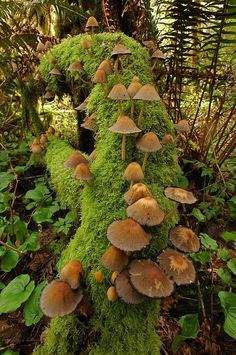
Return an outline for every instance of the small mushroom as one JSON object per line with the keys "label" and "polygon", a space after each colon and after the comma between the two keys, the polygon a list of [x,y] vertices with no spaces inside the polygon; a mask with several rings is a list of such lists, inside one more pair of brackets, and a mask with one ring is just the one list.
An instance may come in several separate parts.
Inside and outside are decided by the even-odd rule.
{"label": "small mushroom", "polygon": [[52,44],[51,41],[47,40],[45,43],[45,49],[46,51],[52,48]]}
{"label": "small mushroom", "polygon": [[123,56],[130,55],[131,53],[131,51],[126,47],[123,44],[119,43],[113,48],[112,55],[110,56],[115,58],[114,70],[117,75],[119,71],[119,68],[121,68],[121,64],[120,57]]}
{"label": "small mushroom", "polygon": [[41,138],[38,137],[34,138],[34,139],[32,143],[33,144],[40,144],[41,142],[40,143],[40,139]]}
{"label": "small mushroom", "polygon": [[64,167],[67,168],[74,169],[81,163],[83,163],[88,164],[88,160],[79,152],[77,151],[73,151],[64,163]]}
{"label": "small mushroom", "polygon": [[95,131],[96,121],[96,114],[94,113],[89,116],[86,116],[81,125],[81,127],[85,128],[86,129],[91,131]]}
{"label": "small mushroom", "polygon": [[95,160],[96,158],[96,149],[94,149],[89,156],[89,161],[91,161],[91,162]]}
{"label": "small mushroom", "polygon": [[146,225],[151,226],[159,225],[163,222],[165,214],[164,213],[161,209],[156,201],[153,197],[148,196],[148,197],[141,198],[133,204],[128,207],[127,210],[127,216],[134,219],[136,221],[142,225]]}
{"label": "small mushroom", "polygon": [[120,114],[115,124],[109,128],[109,131],[115,133],[121,134],[122,136],[122,145],[121,150],[122,160],[125,160],[126,156],[126,136],[132,134],[138,133],[142,131],[135,125],[134,121],[127,116]]}
{"label": "small mushroom", "polygon": [[166,58],[164,54],[160,49],[156,49],[153,53],[151,57],[154,63],[153,62],[152,70],[156,69],[155,68],[159,63],[159,61],[164,61]]}
{"label": "small mushroom", "polygon": [[89,97],[87,97],[79,106],[75,107],[75,110],[82,112],[86,111]]}
{"label": "small mushroom", "polygon": [[131,219],[121,220],[115,221],[108,226],[107,233],[107,238],[113,245],[119,249],[126,251],[134,251],[141,250],[149,244],[151,239],[151,235],[147,234],[144,230],[138,223]]}
{"label": "small mushroom", "polygon": [[46,132],[46,133],[50,135],[54,135],[55,131],[54,127],[50,126],[49,126]]}
{"label": "small mushroom", "polygon": [[143,45],[149,49],[155,49],[156,47],[155,43],[151,40],[146,40],[142,42]]}
{"label": "small mushroom", "polygon": [[43,151],[42,145],[40,144],[31,144],[30,147],[31,152],[37,154],[42,153]]}
{"label": "small mushroom", "polygon": [[102,265],[106,268],[112,271],[119,271],[123,270],[128,263],[128,256],[121,250],[113,246],[110,246],[103,255],[102,258]]}
{"label": "small mushroom", "polygon": [[82,72],[83,70],[83,66],[81,62],[80,61],[76,61],[74,62],[70,65],[69,70],[73,72]]}
{"label": "small mushroom", "polygon": [[45,45],[41,42],[40,42],[37,44],[36,51],[40,52],[44,52],[45,50]]}
{"label": "small mushroom", "polygon": [[173,245],[182,251],[187,252],[198,252],[200,248],[200,243],[199,239],[195,233],[189,228],[184,227],[180,226],[175,226],[177,227],[172,228],[170,232],[170,239]]}
{"label": "small mushroom", "polygon": [[60,133],[62,132],[56,131],[55,130],[54,136],[57,137],[61,137],[62,134]]}
{"label": "small mushroom", "polygon": [[44,99],[54,99],[55,95],[51,90],[47,90],[43,96]]}
{"label": "small mushroom", "polygon": [[93,175],[90,170],[88,166],[88,164],[82,163],[80,163],[75,169],[72,175],[72,177],[77,179],[80,180],[84,181],[84,182],[87,186],[91,187],[89,181],[92,179]]}
{"label": "small mushroom", "polygon": [[134,184],[124,195],[124,198],[127,204],[130,205],[131,205],[137,201],[141,198],[148,197],[152,197],[152,195],[148,188],[144,184],[140,183],[136,183],[138,184]]}
{"label": "small mushroom", "polygon": [[107,76],[111,74],[113,71],[113,65],[111,61],[109,60],[103,60],[99,66],[98,69],[102,69],[106,72]]}
{"label": "small mushroom", "polygon": [[111,286],[107,291],[107,297],[110,302],[114,302],[118,297],[117,295],[116,288],[113,286]]}
{"label": "small mushroom", "polygon": [[98,28],[99,26],[97,21],[95,17],[91,16],[92,17],[89,17],[86,23],[86,24],[85,28],[89,30],[91,33],[92,36],[94,34],[94,30]]}
{"label": "small mushroom", "polygon": [[155,152],[159,151],[162,147],[162,146],[158,138],[155,133],[151,132],[149,132],[145,134],[140,138],[139,138],[136,144],[136,146],[137,148],[145,153],[143,162],[142,167],[144,173],[145,169],[148,157],[151,152]]}
{"label": "small mushroom", "polygon": [[132,304],[138,304],[142,303],[145,299],[146,298],[135,290],[130,282],[129,278],[129,274],[127,270],[126,270],[122,272],[116,277],[115,282],[116,291],[118,295],[125,303]]}
{"label": "small mushroom", "polygon": [[83,273],[84,272],[82,266],[81,262],[78,260],[73,260],[71,261],[63,267],[59,274],[61,280],[67,282],[73,290],[78,288],[80,284],[80,280]]}
{"label": "small mushroom", "polygon": [[192,261],[188,259],[185,255],[172,249],[168,248],[162,252],[159,256],[159,260],[160,266],[168,276],[172,278],[174,282],[178,285],[182,285],[189,284],[194,282],[196,277],[196,272],[194,267]]}
{"label": "small mushroom", "polygon": [[183,119],[184,120],[180,120],[175,126],[175,129],[179,132],[188,133],[190,132],[190,128],[189,124],[187,120]]}
{"label": "small mushroom", "polygon": [[102,272],[100,271],[98,271],[94,273],[94,275],[96,282],[101,283],[103,282],[104,278],[104,276]]}
{"label": "small mushroom", "polygon": [[114,271],[111,276],[111,283],[114,284],[116,279],[119,274],[119,272],[118,271]]}
{"label": "small mushroom", "polygon": [[177,202],[179,202],[183,204],[194,204],[197,200],[193,193],[180,188],[174,187],[167,187],[164,191],[166,197]]}
{"label": "small mushroom", "polygon": [[108,96],[108,98],[109,98],[118,102],[118,107],[121,115],[123,112],[122,105],[122,101],[129,100],[130,98],[127,90],[123,84],[119,83],[113,87]]}
{"label": "small mushroom", "polygon": [[89,49],[91,45],[89,40],[87,39],[85,39],[81,41],[81,43],[84,49],[88,50]]}
{"label": "small mushroom", "polygon": [[159,101],[160,99],[160,97],[153,85],[149,84],[145,84],[147,85],[142,86],[138,92],[133,98],[135,100],[142,100],[143,102],[138,119],[138,125],[141,126],[142,119],[145,109],[146,103],[154,101]]}
{"label": "small mushroom", "polygon": [[173,144],[174,142],[174,137],[170,134],[168,134],[164,136],[161,142],[163,146],[164,145]]}
{"label": "small mushroom", "polygon": [[41,134],[40,139],[40,144],[44,144],[48,142],[48,139],[46,134]]}
{"label": "small mushroom", "polygon": [[73,291],[69,285],[69,284],[63,281],[59,280],[54,280],[44,288],[41,295],[40,302],[40,306],[42,311],[45,315],[49,317],[62,316],[72,313],[83,298],[81,291]]}
{"label": "small mushroom", "polygon": [[61,73],[57,68],[53,68],[49,73],[50,74],[58,76],[63,75]]}
{"label": "small mushroom", "polygon": [[141,89],[142,85],[140,82],[138,77],[134,77],[131,82],[127,90],[129,95],[131,99],[131,117],[133,120],[135,108],[134,103],[133,97],[137,94],[137,92]]}
{"label": "small mushroom", "polygon": [[127,166],[125,170],[124,175],[125,180],[130,181],[130,189],[133,185],[133,182],[140,182],[144,177],[143,171],[141,167],[138,163],[134,162],[132,162]]}
{"label": "small mushroom", "polygon": [[104,91],[107,96],[108,88],[107,83],[108,83],[107,79],[107,75],[104,69],[98,69],[95,74],[95,75],[92,80],[93,83],[99,83],[103,85],[104,87]]}

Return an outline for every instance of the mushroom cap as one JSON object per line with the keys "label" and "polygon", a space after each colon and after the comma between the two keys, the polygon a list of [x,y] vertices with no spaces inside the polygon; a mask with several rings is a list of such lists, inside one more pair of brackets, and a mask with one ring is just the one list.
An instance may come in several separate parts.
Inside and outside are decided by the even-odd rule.
{"label": "mushroom cap", "polygon": [[98,23],[95,17],[94,16],[90,16],[92,17],[89,17],[86,23],[86,27],[85,25],[86,28],[99,27]]}
{"label": "mushroom cap", "polygon": [[133,82],[133,79],[127,90],[130,97],[133,98],[141,88],[142,86],[142,85],[139,81],[135,80]]}
{"label": "mushroom cap", "polygon": [[62,132],[56,131],[55,130],[54,136],[57,137],[61,137],[62,134],[60,133]]}
{"label": "mushroom cap", "polygon": [[164,136],[161,142],[163,146],[164,145],[170,144],[174,143],[174,137],[170,134],[168,134]]}
{"label": "mushroom cap", "polygon": [[57,68],[53,68],[49,73],[49,74],[56,75],[60,76],[61,74],[61,73]]}
{"label": "mushroom cap", "polygon": [[158,225],[162,223],[164,219],[165,214],[164,213],[161,209],[156,201],[153,197],[148,196],[148,197],[141,198],[133,204],[128,207],[127,210],[127,216],[134,219],[136,221],[142,225],[146,225],[151,226]]}
{"label": "mushroom cap", "polygon": [[128,256],[121,250],[113,246],[110,246],[103,255],[102,258],[102,265],[106,268],[112,271],[119,271],[123,270],[128,263]]}
{"label": "mushroom cap", "polygon": [[51,90],[47,90],[43,96],[43,98],[47,99],[51,99],[55,97],[55,95]]}
{"label": "mushroom cap", "polygon": [[83,270],[81,262],[78,260],[72,260],[63,267],[59,274],[60,274],[60,279],[68,283],[72,289],[77,289],[79,286],[82,273],[83,275]]}
{"label": "mushroom cap", "polygon": [[136,183],[138,184],[134,184],[124,195],[124,198],[127,204],[130,205],[131,205],[140,199],[148,196],[152,197],[152,195],[148,188],[144,184],[140,183]]}
{"label": "mushroom cap", "polygon": [[175,201],[178,202],[186,204],[192,204],[196,202],[197,200],[193,193],[180,188],[174,187],[167,187],[164,191],[166,197]]}
{"label": "mushroom cap", "polygon": [[162,146],[156,134],[152,132],[147,132],[149,133],[145,133],[141,138],[140,137],[136,143],[136,147],[140,150],[144,152],[155,152],[161,149],[162,147]]}
{"label": "mushroom cap", "polygon": [[111,280],[110,278],[112,284],[116,283],[115,282],[115,280],[119,274],[119,272],[118,271],[114,271],[111,276]]}
{"label": "mushroom cap", "polygon": [[79,106],[75,107],[75,111],[76,110],[81,112],[86,111],[87,107],[88,100],[88,96]]}
{"label": "mushroom cap", "polygon": [[107,75],[104,69],[98,69],[95,74],[95,75],[92,80],[93,83],[103,83],[101,84],[107,83]]}
{"label": "mushroom cap", "polygon": [[52,64],[56,64],[57,63],[57,59],[55,57],[51,57],[50,60],[51,65]]}
{"label": "mushroom cap", "polygon": [[130,55],[131,53],[131,52],[127,47],[120,43],[119,43],[115,45],[111,54],[112,58],[113,56],[122,55]]}
{"label": "mushroom cap", "polygon": [[40,42],[37,44],[36,51],[41,52],[45,51],[45,45],[41,42]]}
{"label": "mushroom cap", "polygon": [[64,165],[65,168],[69,168],[73,169],[77,167],[80,163],[83,163],[88,164],[88,162],[86,158],[79,152],[77,151],[73,151],[70,156],[65,160]]}
{"label": "mushroom cap", "polygon": [[46,132],[46,133],[53,134],[55,133],[55,131],[54,127],[50,126],[49,126]]}
{"label": "mushroom cap", "polygon": [[118,295],[125,303],[132,304],[138,304],[142,303],[145,299],[146,298],[135,290],[130,282],[129,278],[129,274],[127,270],[126,270],[122,272],[116,277],[115,282],[116,291]]}
{"label": "mushroom cap", "polygon": [[142,131],[138,128],[133,120],[127,116],[124,115],[124,114],[120,114],[116,122],[113,126],[109,127],[108,129],[110,132],[124,134],[132,134],[141,132]]}
{"label": "mushroom cap", "polygon": [[98,69],[102,69],[107,73],[105,74],[110,75],[112,73],[113,69],[113,65],[111,61],[106,59],[107,60],[103,60],[99,66]]}
{"label": "mushroom cap", "polygon": [[36,153],[37,154],[42,152],[43,150],[42,146],[39,144],[31,144],[30,147],[30,149],[32,153]]}
{"label": "mushroom cap", "polygon": [[99,283],[103,282],[104,278],[104,276],[102,272],[100,271],[96,271],[94,274],[95,280]]}
{"label": "mushroom cap", "polygon": [[121,220],[115,221],[108,226],[107,233],[107,237],[110,242],[115,246],[120,249],[126,251],[133,251],[140,250],[147,246],[150,242],[151,236],[144,231],[144,230],[138,223],[131,219]]}
{"label": "mushroom cap", "polygon": [[48,140],[47,135],[45,134],[41,134],[40,141],[41,144],[43,144],[47,142]]}
{"label": "mushroom cap", "polygon": [[153,261],[144,259],[134,260],[129,264],[129,268],[130,280],[135,289],[142,294],[152,298],[157,297],[166,297],[170,295],[174,290],[174,285],[173,281],[168,278],[157,264]]}
{"label": "mushroom cap", "polygon": [[47,50],[51,48],[52,48],[52,42],[48,40],[45,42],[45,50]]}
{"label": "mushroom cap", "polygon": [[81,123],[81,127],[82,127],[89,130],[94,131],[95,131],[96,121],[96,114],[94,113],[89,116],[86,116],[82,124]]}
{"label": "mushroom cap", "polygon": [[84,49],[89,49],[90,47],[90,41],[87,39],[85,39],[81,41],[81,43]]}
{"label": "mushroom cap", "polygon": [[124,174],[124,178],[128,181],[140,181],[144,178],[144,174],[142,169],[140,165],[139,164],[135,162],[131,162],[126,168]]}
{"label": "mushroom cap", "polygon": [[117,298],[118,297],[117,295],[116,288],[113,286],[111,286],[107,291],[107,297],[110,302],[114,302]]}
{"label": "mushroom cap", "polygon": [[188,121],[184,119],[182,120],[180,120],[175,126],[175,128],[177,131],[184,132],[188,133],[190,131],[190,127]]}
{"label": "mushroom cap", "polygon": [[54,280],[44,288],[41,295],[40,302],[40,306],[42,311],[45,315],[49,317],[62,316],[72,313],[76,308],[79,303],[82,299],[83,295],[82,295],[81,291],[73,291],[69,285],[65,282],[60,280]]}
{"label": "mushroom cap", "polygon": [[160,100],[160,97],[154,86],[150,84],[146,84],[145,86],[144,84],[133,98],[134,99],[146,101],[151,101]]}
{"label": "mushroom cap", "polygon": [[145,46],[150,49],[155,49],[156,47],[156,46],[152,40],[146,40],[142,42],[144,46]]}
{"label": "mushroom cap", "polygon": [[121,101],[125,100],[129,100],[130,98],[128,93],[127,90],[123,84],[119,83],[115,85],[114,86],[110,92],[108,96],[108,98],[112,99],[113,100],[117,100]]}
{"label": "mushroom cap", "polygon": [[167,59],[166,58],[164,54],[160,49],[156,49],[153,53],[151,57],[152,58],[157,58],[163,60]]}
{"label": "mushroom cap", "polygon": [[83,66],[81,62],[80,61],[76,61],[74,62],[70,65],[69,70],[77,72],[79,72],[83,71]]}
{"label": "mushroom cap", "polygon": [[170,239],[173,245],[182,251],[187,252],[198,252],[200,248],[200,242],[196,234],[189,228],[184,227],[180,226],[179,226],[172,228],[170,232]]}
{"label": "mushroom cap", "polygon": [[38,137],[34,138],[32,144],[40,144],[41,142],[40,143],[40,139],[41,138]]}
{"label": "mushroom cap", "polygon": [[172,249],[168,248],[162,252],[159,256],[158,258],[159,260],[160,266],[165,272],[168,276],[172,278],[177,285],[181,285],[193,283],[194,282],[196,277],[196,273],[195,269],[191,260],[189,259],[183,254]]}
{"label": "mushroom cap", "polygon": [[92,179],[93,175],[90,170],[88,166],[89,165],[85,163],[82,163],[78,164],[74,171],[72,175],[73,178],[79,179],[84,181],[88,181]]}

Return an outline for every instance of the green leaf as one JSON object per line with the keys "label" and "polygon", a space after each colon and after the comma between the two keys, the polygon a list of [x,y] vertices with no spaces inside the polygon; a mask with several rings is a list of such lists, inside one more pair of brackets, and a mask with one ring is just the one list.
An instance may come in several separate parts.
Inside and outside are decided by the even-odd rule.
{"label": "green leaf", "polygon": [[180,175],[178,176],[177,187],[183,188],[187,188],[189,184],[189,182],[187,178],[184,176]]}
{"label": "green leaf", "polygon": [[4,355],[19,355],[19,352],[15,352],[9,349],[7,350],[3,353],[1,354]]}
{"label": "green leaf", "polygon": [[230,285],[232,281],[231,274],[229,271],[222,268],[219,268],[217,272],[217,274],[223,282],[229,285],[229,283]]}
{"label": "green leaf", "polygon": [[24,221],[22,221],[17,215],[14,222],[14,232],[16,239],[22,243],[24,242],[28,234],[27,225]]}
{"label": "green leaf", "polygon": [[226,231],[222,233],[221,237],[227,242],[232,241],[236,241],[236,231],[229,231],[231,232]]}
{"label": "green leaf", "polygon": [[9,272],[13,269],[15,268],[18,263],[19,259],[19,253],[16,252],[8,248],[6,248],[6,250],[4,254],[5,255],[1,257],[0,262],[0,266],[1,270],[5,272]]}
{"label": "green leaf", "polygon": [[223,327],[224,331],[230,336],[235,339],[236,339],[236,294],[231,292],[219,291],[218,295],[220,299],[221,305],[224,311],[225,319]]}
{"label": "green leaf", "polygon": [[227,203],[229,208],[229,213],[230,217],[235,217],[236,215],[236,196],[232,197]]}
{"label": "green leaf", "polygon": [[28,238],[25,241],[19,248],[20,251],[37,251],[40,247],[39,240],[38,242],[39,237],[39,233],[35,232],[32,232]]}
{"label": "green leaf", "polygon": [[0,290],[2,290],[5,286],[5,284],[4,283],[0,281]]}
{"label": "green leaf", "polygon": [[205,233],[201,233],[200,235],[201,243],[204,248],[209,249],[215,251],[219,248],[218,247],[217,242],[213,239],[207,234]]}
{"label": "green leaf", "polygon": [[0,191],[2,191],[8,187],[9,183],[15,180],[15,176],[10,172],[3,172],[5,173],[0,173]]}
{"label": "green leaf", "polygon": [[24,199],[30,199],[36,202],[37,202],[41,201],[44,197],[43,193],[39,190],[37,189],[33,189],[35,190],[30,190],[25,194]]}
{"label": "green leaf", "polygon": [[43,281],[36,287],[30,296],[25,304],[23,312],[23,314],[25,321],[26,326],[30,326],[39,322],[43,315],[43,314],[40,307],[40,299],[41,293],[43,289],[46,285],[48,281]]}
{"label": "green leaf", "polygon": [[229,268],[234,275],[236,275],[236,258],[234,258],[230,260],[227,262],[228,269]]}
{"label": "green leaf", "polygon": [[218,251],[218,258],[224,261],[227,261],[229,258],[229,253],[227,249],[225,248],[219,248]]}
{"label": "green leaf", "polygon": [[33,217],[32,217],[35,222],[39,224],[45,222],[50,222],[52,221],[51,218],[53,214],[50,207],[41,207],[43,208],[38,208],[33,215]]}
{"label": "green leaf", "polygon": [[5,313],[12,312],[19,308],[21,304],[25,302],[28,299],[32,292],[35,286],[34,281],[30,281],[30,276],[27,274],[23,274],[18,276],[14,279],[4,288],[0,294],[0,314]]}
{"label": "green leaf", "polygon": [[189,338],[193,338],[197,336],[200,329],[198,318],[198,314],[197,313],[195,314],[188,314],[184,316],[181,317],[178,323],[180,324],[181,330],[180,334],[175,337],[173,341],[171,346],[171,350],[175,353],[180,347],[185,339]]}
{"label": "green leaf", "polygon": [[200,222],[205,222],[206,218],[198,208],[193,208],[192,213],[193,216]]}
{"label": "green leaf", "polygon": [[200,262],[202,264],[210,263],[211,261],[211,256],[210,252],[206,251],[201,251],[197,253],[191,253],[190,255],[193,260],[197,262]]}

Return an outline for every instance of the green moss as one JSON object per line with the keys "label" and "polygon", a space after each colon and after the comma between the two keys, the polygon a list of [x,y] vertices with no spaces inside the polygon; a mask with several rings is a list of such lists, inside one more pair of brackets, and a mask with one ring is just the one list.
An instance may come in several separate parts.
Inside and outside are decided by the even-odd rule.
{"label": "green moss", "polygon": [[[47,165],[51,174],[52,182],[61,199],[68,205],[72,207],[80,205],[81,213],[81,225],[76,234],[62,255],[58,265],[59,269],[70,260],[77,258],[82,261],[86,274],[85,278],[87,287],[86,292],[94,304],[94,313],[90,323],[90,328],[98,334],[98,340],[89,346],[89,353],[93,355],[118,355],[128,354],[157,355],[160,350],[160,343],[155,331],[155,326],[158,320],[158,312],[159,302],[155,300],[147,300],[144,304],[137,306],[124,304],[120,299],[113,304],[108,302],[106,295],[107,290],[110,285],[110,273],[101,266],[100,259],[109,244],[106,235],[106,231],[109,224],[118,219],[126,218],[126,205],[123,199],[123,194],[128,190],[129,185],[123,178],[123,172],[129,162],[134,161],[141,163],[144,155],[135,148],[135,137],[127,137],[127,158],[125,162],[121,160],[121,136],[108,132],[108,127],[114,123],[118,116],[116,104],[105,97],[102,87],[98,84],[92,89],[88,105],[88,112],[96,112],[97,134],[96,146],[97,157],[91,165],[91,170],[94,175],[92,188],[86,187],[81,190],[81,183],[71,178],[71,173],[63,167],[63,162],[72,150],[65,142],[54,139],[50,142],[46,157]],[[132,54],[129,58],[125,59],[126,63],[119,80],[127,86],[134,75],[138,75],[143,83],[152,82],[152,75],[150,70],[148,52],[135,41],[120,33],[118,34],[99,34],[93,37],[92,54],[83,50],[80,41],[88,35],[80,35],[66,40],[54,48],[42,61],[41,70],[47,80],[48,77],[58,94],[62,88],[55,78],[50,78],[49,72],[51,68],[49,61],[51,54],[57,58],[59,68],[64,74],[72,61],[79,60],[83,62],[87,78],[91,79],[102,59],[108,58],[117,39],[121,37],[124,44],[131,49]],[[150,155],[148,160],[144,182],[150,189],[164,211],[168,212],[174,207],[174,203],[168,200],[163,193],[164,188],[169,185],[174,185],[180,172],[177,162],[176,154],[174,145],[169,145],[158,152]],[[148,106],[144,115],[142,127],[143,131],[155,131],[160,139],[167,133],[171,133],[173,128],[168,118],[164,105],[158,101]],[[167,245],[169,228],[176,223],[178,217],[174,216],[162,225],[151,229],[152,239],[150,246],[141,252],[135,253],[134,257],[150,257],[155,260],[160,250]],[[95,282],[93,275],[96,270],[101,270],[105,276],[105,281],[101,284]],[[64,323],[64,319],[59,319],[51,324],[51,329],[59,333]],[[52,354],[48,349],[47,342],[54,342],[49,335],[45,345],[42,349],[40,354]],[[109,78],[109,87],[113,86],[117,79],[112,74]],[[126,103],[124,107],[125,113],[129,115],[130,103]],[[57,340],[58,348],[65,339],[59,335]],[[71,78],[67,76],[67,82],[71,87]]]}

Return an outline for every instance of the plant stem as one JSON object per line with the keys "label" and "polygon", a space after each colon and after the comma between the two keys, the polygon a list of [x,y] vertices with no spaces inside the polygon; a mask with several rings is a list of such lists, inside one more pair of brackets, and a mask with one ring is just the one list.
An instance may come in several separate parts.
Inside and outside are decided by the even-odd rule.
{"label": "plant stem", "polygon": [[148,152],[145,152],[144,158],[142,166],[143,173],[145,170],[145,169],[147,161],[149,154]]}
{"label": "plant stem", "polygon": [[122,160],[125,160],[126,156],[126,136],[124,133],[122,136]]}
{"label": "plant stem", "polygon": [[142,119],[146,104],[145,101],[144,101],[139,114],[138,119],[138,127],[142,126],[141,125]]}
{"label": "plant stem", "polygon": [[118,107],[121,115],[123,113],[122,104],[122,103],[119,99],[118,102]]}
{"label": "plant stem", "polygon": [[132,120],[134,116],[134,112],[135,106],[134,105],[134,101],[135,100],[131,99],[131,115],[130,116]]}
{"label": "plant stem", "polygon": [[202,313],[204,321],[208,320],[207,319],[205,307],[203,300],[203,299],[200,283],[198,278],[197,283],[197,285],[199,300]]}
{"label": "plant stem", "polygon": [[17,249],[2,241],[0,241],[0,244],[7,248],[12,250],[20,254],[24,254],[25,253]]}

